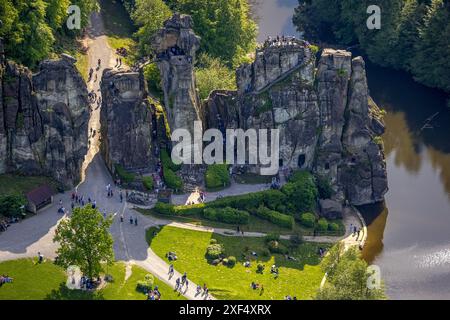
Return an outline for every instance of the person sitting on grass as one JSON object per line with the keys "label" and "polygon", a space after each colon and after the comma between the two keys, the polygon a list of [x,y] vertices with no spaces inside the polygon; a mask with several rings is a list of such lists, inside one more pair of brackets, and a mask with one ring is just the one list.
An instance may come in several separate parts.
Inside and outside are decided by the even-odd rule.
{"label": "person sitting on grass", "polygon": [[260,288],[260,285],[254,282],[251,283],[251,288],[254,290],[256,290]]}
{"label": "person sitting on grass", "polygon": [[250,260],[249,262],[248,260],[244,262],[243,265],[244,267],[249,268],[251,265]]}
{"label": "person sitting on grass", "polygon": [[7,275],[4,275],[0,276],[0,287],[5,283],[12,283],[13,281],[13,279]]}

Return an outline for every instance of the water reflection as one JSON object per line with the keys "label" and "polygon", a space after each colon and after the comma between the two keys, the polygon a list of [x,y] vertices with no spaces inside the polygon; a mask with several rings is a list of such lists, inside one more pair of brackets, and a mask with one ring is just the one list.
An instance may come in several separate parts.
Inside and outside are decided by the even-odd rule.
{"label": "water reflection", "polygon": [[446,97],[444,93],[421,86],[404,73],[376,67],[368,63],[367,70],[370,91],[373,98],[387,113],[385,117],[386,132],[383,138],[385,144],[389,186],[390,190],[386,197],[386,205],[375,219],[369,220],[368,241],[362,255],[370,262],[380,266],[386,283],[388,296],[395,299],[415,299],[450,298],[449,280],[450,248],[450,111],[446,106]]}
{"label": "water reflection", "polygon": [[[370,206],[361,209],[369,225],[368,240],[362,255],[370,262],[379,265],[387,287],[388,297],[396,299],[415,299],[450,298],[450,205],[450,110],[445,102],[449,97],[445,93],[425,87],[413,81],[410,75],[373,65],[365,59],[371,96],[387,113],[385,120],[387,128],[384,136],[389,185],[390,190],[386,196],[386,205]],[[259,24],[259,41],[276,34],[295,35],[295,29],[292,23],[292,16],[298,0],[251,0],[253,13]],[[428,129],[424,129],[427,119],[438,113],[428,124]]]}

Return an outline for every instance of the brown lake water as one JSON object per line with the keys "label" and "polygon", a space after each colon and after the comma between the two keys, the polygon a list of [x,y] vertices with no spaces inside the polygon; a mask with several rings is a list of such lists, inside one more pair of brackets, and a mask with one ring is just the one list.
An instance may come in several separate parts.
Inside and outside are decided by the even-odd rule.
{"label": "brown lake water", "polygon": [[[388,294],[391,299],[450,299],[450,110],[445,103],[449,96],[440,91],[427,88],[413,81],[412,77],[405,73],[379,67],[367,62],[367,72],[370,94],[381,108],[387,111],[385,118],[386,132],[383,138],[385,144],[389,186],[389,190],[384,204],[360,208],[369,226],[368,240],[362,254],[368,262],[380,266]],[[257,17],[260,31],[258,40],[262,41],[269,36],[274,36],[278,34],[297,35],[291,19],[298,0],[252,0],[254,13]]]}

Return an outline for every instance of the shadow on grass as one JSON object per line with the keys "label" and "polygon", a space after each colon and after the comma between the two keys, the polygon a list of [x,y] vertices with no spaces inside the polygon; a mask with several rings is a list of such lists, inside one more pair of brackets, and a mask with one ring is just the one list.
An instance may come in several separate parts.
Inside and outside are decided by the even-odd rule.
{"label": "shadow on grass", "polygon": [[154,236],[155,238],[160,231],[161,233],[162,228],[156,227],[151,227],[147,229],[146,230],[146,240],[148,245],[151,246],[152,240],[153,242]]}
{"label": "shadow on grass", "polygon": [[101,292],[95,291],[72,290],[66,287],[65,283],[61,283],[58,289],[52,290],[45,298],[45,300],[104,300],[103,294]]}

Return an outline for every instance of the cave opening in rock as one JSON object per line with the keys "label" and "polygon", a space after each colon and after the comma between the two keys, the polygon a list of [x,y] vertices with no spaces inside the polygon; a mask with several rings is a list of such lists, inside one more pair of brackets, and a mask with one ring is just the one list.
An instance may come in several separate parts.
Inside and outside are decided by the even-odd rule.
{"label": "cave opening in rock", "polygon": [[299,168],[303,168],[304,165],[306,161],[306,157],[305,154],[300,154],[298,158],[298,166]]}

